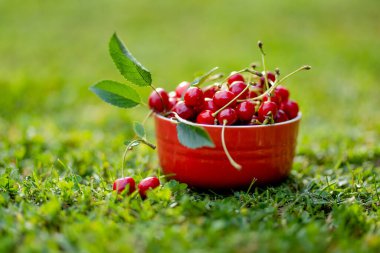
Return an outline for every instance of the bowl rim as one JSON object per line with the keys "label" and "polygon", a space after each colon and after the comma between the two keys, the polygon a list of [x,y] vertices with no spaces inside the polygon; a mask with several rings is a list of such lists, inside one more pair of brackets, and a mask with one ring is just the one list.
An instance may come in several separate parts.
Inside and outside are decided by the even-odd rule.
{"label": "bowl rim", "polygon": [[[253,128],[262,128],[273,127],[283,125],[291,124],[297,121],[298,121],[302,118],[302,114],[300,111],[296,117],[290,120],[283,122],[266,125],[233,125],[225,126],[225,128],[230,128],[237,129],[242,128],[240,129]],[[200,124],[185,120],[187,124],[195,126],[200,126],[206,128],[222,128],[222,125],[216,125]],[[172,123],[179,122],[168,118],[163,116],[163,115],[156,113],[154,113],[155,117],[156,117],[164,121],[166,121]]]}

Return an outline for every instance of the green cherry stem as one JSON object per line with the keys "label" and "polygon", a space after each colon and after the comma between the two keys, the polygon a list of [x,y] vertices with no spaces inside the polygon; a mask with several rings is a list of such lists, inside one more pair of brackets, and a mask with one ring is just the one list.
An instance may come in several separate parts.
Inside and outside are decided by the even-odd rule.
{"label": "green cherry stem", "polygon": [[154,112],[151,110],[149,112],[145,117],[142,122],[143,127],[144,126],[146,122],[149,118]]}
{"label": "green cherry stem", "polygon": [[127,146],[124,152],[122,160],[122,178],[124,178],[124,167],[126,156],[128,152],[131,148],[134,145],[138,143],[138,141],[136,140],[132,141],[127,145]]}
{"label": "green cherry stem", "polygon": [[222,146],[225,153],[230,163],[235,169],[240,170],[242,169],[242,166],[235,161],[234,160],[231,156],[227,148],[225,141],[225,127],[227,122],[226,118],[223,122],[223,124],[221,134]]}
{"label": "green cherry stem", "polygon": [[228,79],[232,76],[236,74],[247,72],[257,76],[260,77],[263,75],[259,72],[254,70],[252,70],[248,68],[245,68],[238,71],[235,71],[229,74],[226,78],[221,81],[223,82],[220,82],[219,87],[222,87],[223,84],[227,82]]}
{"label": "green cherry stem", "polygon": [[172,112],[177,120],[182,123],[189,125],[198,125],[196,124],[195,123],[184,119],[180,117],[177,113],[173,112]]}
{"label": "green cherry stem", "polygon": [[268,77],[267,77],[265,61],[265,54],[263,48],[263,43],[260,41],[258,41],[258,46],[260,50],[261,54],[263,69],[265,81],[265,87],[267,91],[269,88]]}
{"label": "green cherry stem", "polygon": [[306,66],[303,66],[294,71],[289,74],[285,76],[281,79],[279,80],[277,84],[281,83],[282,82],[294,74],[303,70],[310,70],[311,68],[312,67],[308,65],[304,65]]}
{"label": "green cherry stem", "polygon": [[130,150],[134,149],[132,148],[142,143],[153,149],[156,149],[156,146],[154,144],[150,143],[144,139],[134,139],[136,140],[132,140],[127,146],[124,152],[122,162],[122,176],[124,179],[124,168],[125,164],[126,156],[129,150]]}
{"label": "green cherry stem", "polygon": [[262,94],[256,97],[249,99],[250,100],[259,100],[266,96],[267,95],[273,92],[273,91],[278,85],[291,76],[296,73],[303,70],[310,70],[311,68],[310,66],[306,65],[301,67],[287,75],[280,80],[278,81],[276,80],[273,84],[271,81],[272,86]]}

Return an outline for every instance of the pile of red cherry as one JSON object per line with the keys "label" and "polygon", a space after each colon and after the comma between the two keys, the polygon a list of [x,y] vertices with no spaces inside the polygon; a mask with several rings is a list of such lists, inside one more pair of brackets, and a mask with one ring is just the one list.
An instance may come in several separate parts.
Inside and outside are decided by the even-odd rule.
{"label": "pile of red cherry", "polygon": [[247,82],[242,74],[238,73],[230,75],[227,80],[226,85],[222,85],[218,83],[208,86],[202,89],[185,81],[180,83],[173,92],[167,93],[163,88],[158,88],[152,92],[149,98],[149,107],[154,111],[162,114],[168,117],[173,117],[175,113],[183,119],[201,124],[216,125],[251,125],[270,124],[282,122],[295,118],[298,114],[299,108],[297,103],[289,99],[289,91],[284,87],[279,85],[275,87],[272,93],[265,94],[261,99],[254,99],[261,95],[271,87],[276,79],[276,75],[271,72],[267,72],[267,77],[262,76],[255,82]]}
{"label": "pile of red cherry", "polygon": [[[119,194],[126,190],[127,187],[128,189],[127,195],[131,194],[136,191],[135,184],[135,180],[131,177],[123,177],[125,178],[120,178],[115,180],[113,184],[113,190],[118,192],[117,193]],[[140,195],[143,199],[147,197],[147,191],[151,189],[157,188],[160,184],[159,178],[155,177],[148,177],[144,179],[139,182],[138,187],[138,191]]]}

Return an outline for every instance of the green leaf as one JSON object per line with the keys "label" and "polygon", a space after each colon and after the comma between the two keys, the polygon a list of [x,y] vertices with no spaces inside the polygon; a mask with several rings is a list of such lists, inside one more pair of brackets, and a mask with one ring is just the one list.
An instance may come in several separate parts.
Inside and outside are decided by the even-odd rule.
{"label": "green leaf", "polygon": [[215,147],[215,146],[207,132],[201,127],[199,127],[179,122],[177,125],[177,133],[179,142],[183,145],[189,148],[194,149],[202,147]]}
{"label": "green leaf", "polygon": [[109,80],[105,80],[97,83],[90,87],[91,92],[92,91],[99,97],[106,102],[119,107],[126,108],[130,108],[135,106],[139,104],[141,100],[139,94],[133,88],[128,86],[128,85]]}
{"label": "green leaf", "polygon": [[191,84],[193,86],[198,86],[203,83],[203,82],[207,80],[208,77],[218,69],[218,67],[215,67],[209,71],[205,74],[201,76],[196,78]]}
{"label": "green leaf", "polygon": [[133,144],[129,147],[132,148],[139,145],[140,143],[140,141],[130,140],[126,140],[128,141],[124,141],[124,145],[127,146],[131,144],[131,143]]}
{"label": "green leaf", "polygon": [[133,129],[136,135],[141,138],[144,139],[146,138],[145,130],[143,125],[142,124],[138,122],[134,122],[133,125]]}
{"label": "green leaf", "polygon": [[116,33],[114,33],[109,43],[109,52],[116,66],[119,70],[122,75],[129,81],[134,84],[140,86],[150,86],[152,82],[151,75],[149,71],[136,60],[133,56],[128,50],[123,43],[118,37]]}

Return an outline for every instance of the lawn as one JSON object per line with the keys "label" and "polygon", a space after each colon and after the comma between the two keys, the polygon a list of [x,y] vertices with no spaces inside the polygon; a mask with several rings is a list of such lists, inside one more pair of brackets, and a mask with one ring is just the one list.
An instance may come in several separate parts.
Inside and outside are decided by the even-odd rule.
{"label": "lawn", "polygon": [[[378,17],[380,2],[376,0],[358,1],[242,1],[121,1],[0,1],[0,184],[0,252],[380,252],[380,109],[379,67],[380,63],[380,24]],[[210,191],[197,191],[179,182],[162,180],[163,186],[144,200],[135,195],[120,200],[112,190],[112,182],[121,175],[121,160],[125,141],[133,136],[132,121],[142,121],[148,111],[144,106],[131,110],[118,109],[101,102],[87,87],[101,79],[123,80],[107,53],[107,42],[115,30],[134,54],[152,72],[154,85],[171,89],[184,80],[189,80],[215,66],[228,73],[261,59],[255,43],[261,39],[265,44],[268,68],[280,67],[282,73],[287,73],[304,64],[312,65],[312,71],[300,73],[287,82],[292,97],[299,102],[303,115],[295,160],[290,177],[280,185],[221,194]],[[156,152],[140,146],[127,158],[127,174],[139,179],[152,175],[161,175]],[[154,143],[154,126],[151,119],[147,125],[148,138]],[[151,90],[140,88],[145,100]]]}

